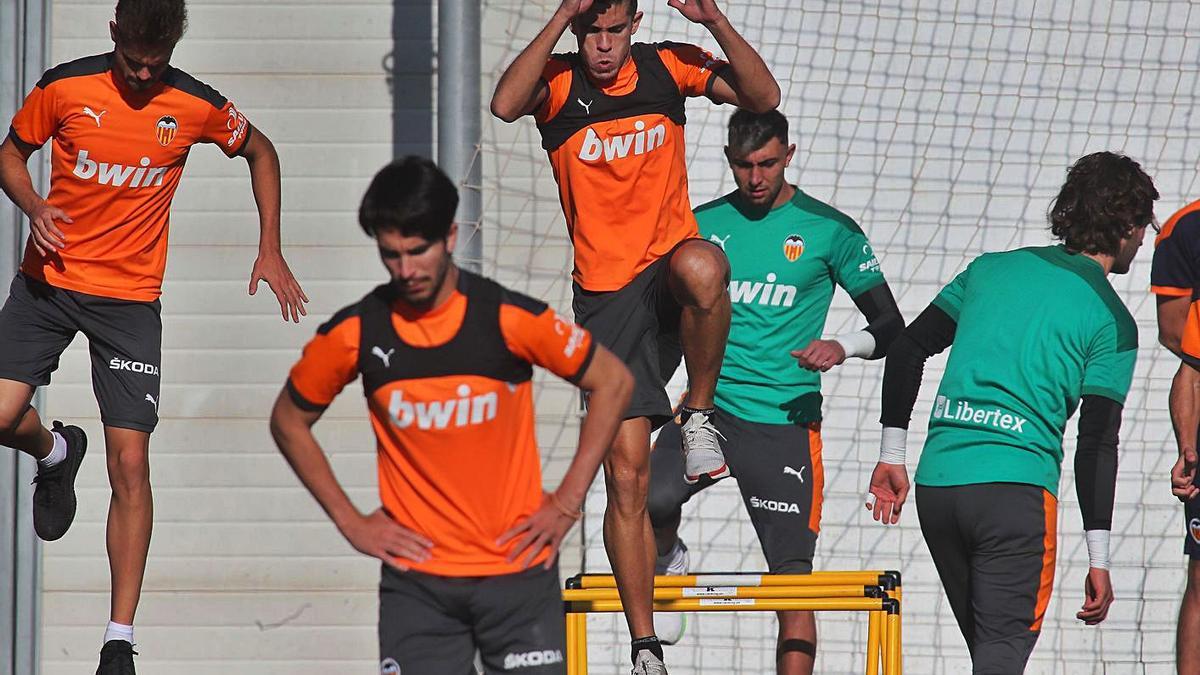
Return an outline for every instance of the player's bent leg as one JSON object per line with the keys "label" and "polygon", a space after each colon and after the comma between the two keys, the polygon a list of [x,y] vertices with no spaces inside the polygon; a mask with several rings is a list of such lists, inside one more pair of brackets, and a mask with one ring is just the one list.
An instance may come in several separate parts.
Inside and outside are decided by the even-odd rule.
{"label": "player's bent leg", "polygon": [[49,453],[51,444],[50,432],[43,427],[36,411],[30,405],[36,387],[24,382],[5,379],[0,379],[0,444],[16,449],[39,459]]}
{"label": "player's bent leg", "polygon": [[[650,483],[648,501],[649,516],[655,539],[657,556],[654,570],[656,575],[685,575],[691,570],[687,546],[679,539],[678,530],[681,519],[682,505],[703,488],[703,484],[689,485],[681,478],[684,472],[684,461],[681,451],[682,438],[679,425],[673,420],[661,428],[651,453]],[[687,629],[688,614],[679,612],[655,612],[654,626],[661,643],[669,645],[678,644]]]}
{"label": "player's bent leg", "polygon": [[726,289],[729,282],[730,269],[728,261],[717,245],[696,238],[682,243],[671,254],[667,284],[672,296],[681,308],[679,334],[690,388],[684,405],[695,410],[712,408],[717,378],[723,357],[730,325],[731,305]]}
{"label": "player's bent leg", "polygon": [[450,675],[467,675],[474,672],[475,646],[470,625],[464,621],[475,580],[466,583],[414,572],[401,573],[384,564],[381,579],[379,597],[379,631],[380,675],[400,675],[406,673],[446,673]]}
{"label": "player's bent leg", "polygon": [[655,545],[646,507],[649,478],[649,445],[650,423],[646,418],[635,418],[623,421],[604,464],[604,471],[607,499],[603,530],[605,546],[616,580],[632,639],[653,636],[652,602],[653,569],[655,558]]}
{"label": "player's bent leg", "polygon": [[565,618],[557,565],[548,571],[538,566],[520,573],[481,579],[472,600],[472,607],[476,608],[474,631],[485,674],[515,672],[533,675],[566,675],[566,647]]}
{"label": "player's bent leg", "polygon": [[148,432],[105,425],[105,435],[108,475],[112,491],[107,526],[107,545],[112,583],[111,622],[132,626],[140,595],[151,536],[153,516],[153,505],[149,474],[148,452],[150,436]]}
{"label": "player's bent leg", "polygon": [[[1188,539],[1189,552],[1188,577],[1180,608],[1177,629],[1176,658],[1178,675],[1200,675],[1200,523],[1189,517]],[[1190,517],[1193,511],[1200,511],[1200,504],[1189,503],[1187,511]],[[1194,522],[1197,522],[1195,529],[1190,525]]]}
{"label": "player's bent leg", "polygon": [[813,671],[817,646],[817,631],[815,615],[813,611],[782,611],[777,613],[779,624],[779,632],[776,655],[777,675],[811,675]]}

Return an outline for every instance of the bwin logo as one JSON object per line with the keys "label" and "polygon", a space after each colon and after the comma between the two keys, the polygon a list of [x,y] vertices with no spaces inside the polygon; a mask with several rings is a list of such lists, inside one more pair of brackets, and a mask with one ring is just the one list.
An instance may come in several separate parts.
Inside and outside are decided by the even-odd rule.
{"label": "bwin logo", "polygon": [[134,188],[153,186],[161,186],[167,171],[167,167],[150,167],[150,158],[142,157],[137,167],[101,162],[89,159],[89,152],[81,148],[72,174],[83,180],[95,179],[98,184]]}
{"label": "bwin logo", "polygon": [[631,153],[636,156],[648,153],[664,145],[666,140],[667,132],[665,125],[661,123],[647,131],[644,121],[640,120],[634,123],[634,133],[611,137],[602,139],[590,126],[587,130],[578,157],[585,162],[595,162],[603,158],[605,162],[628,157]]}
{"label": "bwin logo", "polygon": [[413,402],[405,401],[403,391],[392,391],[388,410],[393,424],[400,429],[405,429],[415,424],[419,430],[444,430],[450,426],[461,427],[482,424],[492,420],[497,416],[498,396],[494,391],[472,397],[470,387],[464,383],[457,388],[458,398],[440,401],[424,402]]}
{"label": "bwin logo", "polygon": [[561,650],[543,650],[520,653],[511,653],[506,656],[504,662],[504,671],[563,663],[564,659]]}
{"label": "bwin logo", "polygon": [[778,275],[769,272],[766,277],[766,283],[759,281],[747,281],[731,280],[729,286],[731,302],[745,304],[754,304],[777,307],[792,307],[798,292],[797,286],[782,284],[775,284]]}
{"label": "bwin logo", "polygon": [[750,499],[750,504],[752,508],[774,512],[799,514],[800,512],[798,505],[794,503],[764,499],[752,495]]}

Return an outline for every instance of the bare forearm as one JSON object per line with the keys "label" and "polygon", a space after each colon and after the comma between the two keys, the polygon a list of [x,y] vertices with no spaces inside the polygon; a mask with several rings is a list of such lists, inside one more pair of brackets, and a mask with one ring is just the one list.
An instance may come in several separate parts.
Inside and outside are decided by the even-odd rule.
{"label": "bare forearm", "polygon": [[254,155],[247,157],[250,172],[252,188],[260,220],[260,236],[259,251],[277,253],[281,251],[280,236],[281,202],[281,171],[279,159],[274,147],[268,139],[256,130],[255,134],[259,142]]}
{"label": "bare forearm", "polygon": [[493,115],[507,122],[511,122],[526,114],[533,98],[537,92],[542,73],[555,45],[569,25],[571,19],[560,10],[555,12],[549,22],[527,47],[523,50],[504,72],[496,88],[491,103],[491,110]]}
{"label": "bare forearm", "polygon": [[9,151],[8,146],[0,149],[0,186],[11,201],[27,215],[31,213],[44,201],[34,188],[26,160],[16,153]]}
{"label": "bare forearm", "polygon": [[338,482],[326,457],[309,428],[302,424],[273,421],[271,427],[272,434],[281,453],[305,486],[340,530],[352,519],[361,515]]}
{"label": "bare forearm", "polygon": [[705,24],[720,46],[728,61],[733,77],[729,79],[730,87],[734,89],[743,107],[759,112],[764,112],[776,108],[780,101],[780,88],[761,56],[736,30],[723,14],[719,19],[711,23]]}
{"label": "bare forearm", "polygon": [[632,379],[616,378],[608,384],[591,392],[588,402],[588,413],[581,426],[579,448],[557,491],[559,498],[572,509],[583,504],[588,490],[612,444],[628,404],[632,391]]}
{"label": "bare forearm", "polygon": [[1197,429],[1200,424],[1200,371],[1185,363],[1181,363],[1172,383],[1169,399],[1169,407],[1171,419],[1180,453],[1186,448],[1196,449]]}

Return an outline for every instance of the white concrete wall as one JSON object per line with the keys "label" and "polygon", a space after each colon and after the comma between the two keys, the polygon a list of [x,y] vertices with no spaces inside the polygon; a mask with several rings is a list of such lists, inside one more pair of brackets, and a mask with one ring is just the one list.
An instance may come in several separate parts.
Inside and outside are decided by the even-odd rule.
{"label": "white concrete wall", "polygon": [[[392,48],[393,3],[383,0],[345,2],[192,0],[189,29],[172,62],[221,91],[275,142],[283,166],[283,237],[285,254],[312,301],[301,326],[283,324],[274,297],[264,286],[253,299],[245,291],[256,251],[257,219],[244,160],[228,160],[214,147],[195,148],[174,204],[169,262],[165,287],[162,422],[152,441],[152,471],[156,502],[155,532],[137,626],[139,672],[240,673],[377,673],[375,629],[377,566],[350,550],[278,455],[266,429],[269,408],[300,348],[325,318],[385,278],[374,251],[356,224],[356,205],[371,175],[392,157],[392,101],[382,63]],[[98,412],[92,396],[85,342],[80,338],[69,351],[46,394],[46,417],[82,424],[92,441],[80,479],[80,505],[77,523],[62,541],[44,546],[43,674],[93,672],[108,611],[104,531],[108,496]],[[351,385],[317,428],[340,478],[363,508],[376,504],[373,444],[357,385]],[[53,63],[111,49],[107,29],[113,1],[64,0],[53,3]],[[415,100],[406,114],[418,121],[428,101]],[[411,142],[419,139],[421,126],[410,122]]]}
{"label": "white concrete wall", "polygon": [[[1143,163],[1163,194],[1156,210],[1161,221],[1196,196],[1197,103],[1200,9],[1184,0],[1058,3],[860,2],[808,3],[752,0],[721,3],[735,24],[762,52],[780,82],[798,149],[790,179],[858,219],[870,237],[908,320],[916,316],[941,286],[978,253],[1050,241],[1044,216],[1070,162],[1089,151],[1122,150]],[[1087,628],[1075,621],[1087,562],[1071,468],[1075,430],[1071,424],[1061,497],[1059,562],[1055,594],[1029,673],[1171,673],[1175,614],[1183,583],[1182,514],[1165,481],[1174,454],[1165,398],[1177,361],[1156,344],[1153,300],[1147,291],[1151,250],[1147,245],[1129,275],[1112,279],[1138,321],[1142,351],[1125,418],[1113,546],[1113,579],[1118,600],[1102,629]],[[905,575],[905,650],[908,673],[969,673],[969,660],[919,532],[915,508],[907,509],[902,526],[885,532],[866,517],[860,504],[867,476],[877,457],[880,363],[845,365],[825,380],[826,506],[817,564],[824,569],[902,568]],[[509,125],[485,120],[485,227],[497,274],[569,308],[569,249],[549,167],[530,119]],[[770,617],[704,615],[683,646],[667,649],[673,674],[772,671],[774,622]],[[695,569],[763,569],[762,558],[733,485],[714,489],[688,506],[683,536],[691,545]],[[502,69],[543,26],[557,2],[488,0],[484,4],[485,101]],[[733,189],[720,151],[730,110],[699,101],[689,106],[689,157],[694,205]],[[845,614],[822,618],[818,672],[861,672],[866,623]],[[592,620],[592,673],[618,673],[627,667],[627,639],[621,619],[603,616]],[[643,2],[642,40],[681,39],[716,48],[714,39],[661,3]],[[910,466],[914,469],[944,357],[930,362],[910,441]],[[603,494],[594,494],[585,528],[586,570],[607,570],[598,528]],[[825,329],[830,336],[861,326],[861,318],[841,293]],[[546,428],[558,414],[566,443],[573,432],[573,409],[566,397],[543,409]]]}

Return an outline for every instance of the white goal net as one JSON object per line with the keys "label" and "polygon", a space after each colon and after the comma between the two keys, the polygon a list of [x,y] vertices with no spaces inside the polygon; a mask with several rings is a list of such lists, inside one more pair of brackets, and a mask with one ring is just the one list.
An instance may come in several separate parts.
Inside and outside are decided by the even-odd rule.
{"label": "white goal net", "polygon": [[[1163,193],[1156,210],[1160,221],[1199,195],[1200,124],[1194,116],[1200,84],[1200,6],[1185,0],[967,3],[948,0],[801,3],[780,0],[720,3],[734,24],[761,52],[782,86],[783,104],[798,150],[788,179],[857,219],[868,234],[908,321],[968,262],[982,252],[1049,242],[1045,213],[1071,161],[1091,151],[1118,149],[1142,163]],[[1087,562],[1071,467],[1075,431],[1071,422],[1061,494],[1060,543],[1055,592],[1029,673],[1173,673],[1174,624],[1184,577],[1182,513],[1165,480],[1175,452],[1165,401],[1177,360],[1156,344],[1153,299],[1148,290],[1151,247],[1148,240],[1130,274],[1112,279],[1140,327],[1139,365],[1125,414],[1113,544],[1113,578],[1117,601],[1102,628],[1088,628],[1076,621]],[[826,489],[823,527],[816,552],[818,569],[898,568],[905,574],[905,667],[912,673],[969,673],[969,659],[910,507],[899,527],[885,530],[871,521],[860,505],[866,478],[877,457],[880,362],[844,364],[824,379]],[[530,119],[507,126],[486,114],[483,145],[485,270],[569,312],[570,249],[549,166]],[[756,614],[694,616],[684,643],[667,649],[672,674],[774,672],[774,617]],[[693,569],[714,571],[766,569],[734,485],[710,489],[685,507],[682,537],[691,546]],[[483,0],[485,100],[501,71],[542,27],[557,3]],[[689,103],[688,149],[692,202],[696,206],[733,188],[721,151],[729,109],[700,100]],[[548,482],[558,477],[569,460],[577,433],[577,400],[571,388],[544,379],[536,400]],[[820,616],[818,673],[862,672],[866,631],[864,617],[833,613]],[[598,483],[588,503],[588,518],[563,559],[563,574],[607,571],[600,531],[604,487]],[[601,614],[591,619],[591,673],[628,672],[628,639],[622,618]],[[713,38],[660,2],[645,2],[640,39],[689,41],[717,50]],[[914,469],[943,358],[930,361],[910,440],[910,467]],[[840,291],[826,327],[827,335],[855,330],[863,321]]]}

